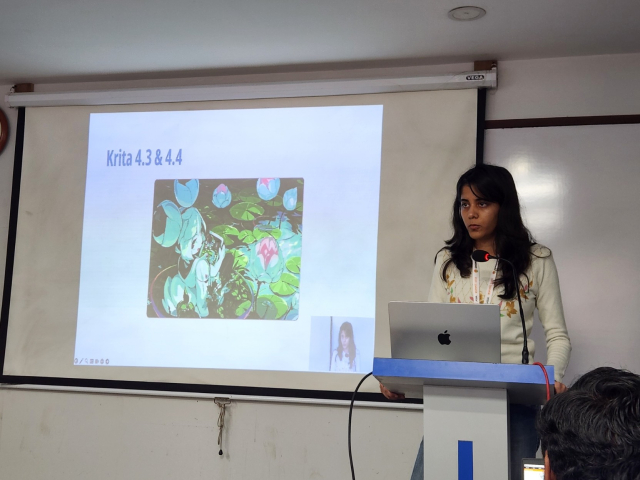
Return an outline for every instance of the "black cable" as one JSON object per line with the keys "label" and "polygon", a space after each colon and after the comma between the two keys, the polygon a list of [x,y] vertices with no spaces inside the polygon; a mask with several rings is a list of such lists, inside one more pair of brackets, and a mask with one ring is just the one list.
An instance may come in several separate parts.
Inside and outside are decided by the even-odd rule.
{"label": "black cable", "polygon": [[512,270],[514,281],[514,287],[516,290],[519,307],[519,311],[521,320],[523,332],[523,341],[522,360],[522,364],[528,364],[529,360],[529,356],[526,326],[520,293],[520,284],[516,275],[516,270],[514,264],[510,261],[502,257],[493,257],[504,261],[509,264]]}
{"label": "black cable", "polygon": [[515,267],[512,262],[502,257],[492,257],[495,258],[499,258],[499,260],[503,260],[510,265],[513,274],[514,282],[514,287],[516,290],[519,307],[519,311],[521,320],[523,332],[523,341],[522,360],[522,364],[528,364],[529,360],[529,356],[526,326],[520,293],[520,285],[517,278],[516,273]]}
{"label": "black cable", "polygon": [[372,375],[373,372],[370,372],[361,379],[353,393],[351,401],[349,410],[348,429],[348,450],[350,465],[351,470],[352,480],[355,480],[355,475],[352,455],[351,444],[351,433],[352,415],[356,394],[361,386],[365,379]]}
{"label": "black cable", "polygon": [[529,356],[526,326],[520,293],[520,285],[517,278],[514,264],[505,258],[492,255],[483,250],[475,250],[472,254],[473,260],[477,262],[485,262],[492,258],[500,261],[504,261],[510,265],[514,280],[514,287],[516,290],[519,307],[520,316],[523,330],[523,341],[522,360],[522,364],[528,364],[529,360]]}
{"label": "black cable", "polygon": [[521,300],[519,284],[516,277],[515,270],[512,264],[512,270],[514,277],[515,286],[517,294],[518,304],[519,302],[519,308],[523,331],[523,343],[522,360],[522,364],[529,364],[529,356],[527,336],[526,327],[523,309]]}

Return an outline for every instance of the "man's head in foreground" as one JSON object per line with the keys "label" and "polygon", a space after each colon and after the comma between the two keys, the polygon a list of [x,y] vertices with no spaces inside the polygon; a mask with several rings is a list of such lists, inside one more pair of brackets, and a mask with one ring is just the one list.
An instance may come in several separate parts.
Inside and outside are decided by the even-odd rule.
{"label": "man's head in foreground", "polygon": [[541,439],[542,450],[545,455],[545,480],[640,480],[640,376],[627,371],[606,367],[602,367],[585,374],[565,393],[554,396],[542,410],[537,422],[537,429]]}

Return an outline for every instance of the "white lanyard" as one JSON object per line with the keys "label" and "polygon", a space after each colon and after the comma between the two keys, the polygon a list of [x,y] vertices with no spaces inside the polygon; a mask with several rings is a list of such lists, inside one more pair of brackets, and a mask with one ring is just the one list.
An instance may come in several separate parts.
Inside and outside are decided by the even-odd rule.
{"label": "white lanyard", "polygon": [[[473,300],[474,304],[480,304],[480,285],[478,267],[477,263],[474,259],[473,264]],[[483,304],[490,304],[493,294],[495,281],[499,263],[497,259],[492,273],[484,300]]]}

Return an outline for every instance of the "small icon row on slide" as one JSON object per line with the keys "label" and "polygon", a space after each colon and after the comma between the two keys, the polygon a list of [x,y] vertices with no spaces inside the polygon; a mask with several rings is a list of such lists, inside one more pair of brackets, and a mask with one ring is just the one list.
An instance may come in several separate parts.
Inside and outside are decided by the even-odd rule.
{"label": "small icon row on slide", "polygon": [[78,365],[82,364],[87,365],[96,365],[103,364],[109,365],[109,359],[97,359],[79,358],[75,358],[74,360],[74,364]]}

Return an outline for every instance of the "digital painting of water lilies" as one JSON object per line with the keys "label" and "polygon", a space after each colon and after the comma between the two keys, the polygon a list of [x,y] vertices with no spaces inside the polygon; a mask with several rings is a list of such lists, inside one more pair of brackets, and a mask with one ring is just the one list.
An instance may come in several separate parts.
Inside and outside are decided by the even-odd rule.
{"label": "digital painting of water lilies", "polygon": [[299,310],[304,182],[302,178],[254,178],[250,179],[214,179],[160,180],[155,181],[147,313],[150,318],[200,318],[297,320]]}

